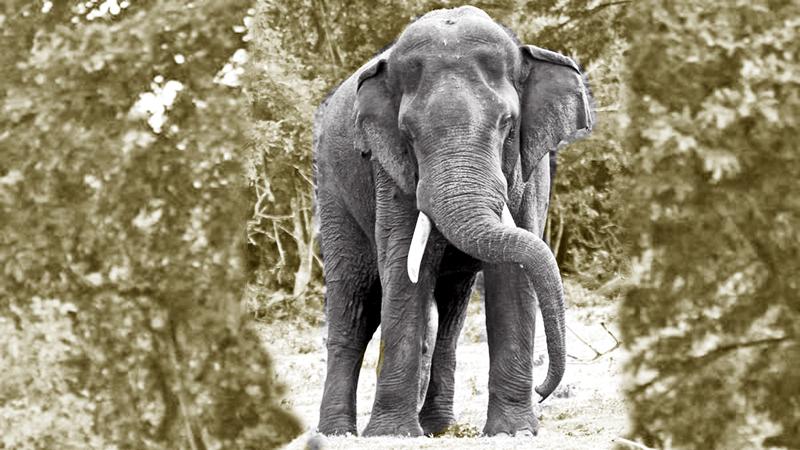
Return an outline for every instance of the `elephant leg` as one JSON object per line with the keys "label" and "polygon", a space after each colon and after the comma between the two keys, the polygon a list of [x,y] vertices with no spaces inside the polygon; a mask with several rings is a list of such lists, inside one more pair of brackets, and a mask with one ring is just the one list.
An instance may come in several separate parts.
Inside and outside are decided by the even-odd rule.
{"label": "elephant leg", "polygon": [[424,395],[426,378],[423,371],[433,349],[425,344],[426,340],[433,341],[435,322],[431,323],[431,311],[434,305],[433,291],[435,280],[435,272],[444,246],[436,243],[437,239],[432,234],[420,270],[417,284],[411,282],[407,273],[407,257],[415,219],[415,211],[397,211],[391,215],[393,227],[382,227],[380,213],[378,217],[379,251],[382,267],[381,276],[383,297],[381,313],[381,344],[383,359],[379,367],[375,399],[369,423],[363,432],[365,436],[389,435],[422,436],[418,415],[421,402],[420,395]]}
{"label": "elephant leg", "polygon": [[452,247],[448,247],[443,258],[440,275],[437,281],[434,293],[438,310],[439,322],[430,373],[430,379],[425,400],[419,415],[421,427],[426,435],[433,435],[443,431],[456,422],[453,410],[457,342],[465,321],[470,294],[480,264]]}
{"label": "elephant leg", "polygon": [[535,435],[538,431],[538,422],[532,410],[532,368],[535,316],[536,312],[534,288],[524,269],[515,264],[485,265],[484,272],[486,291],[486,321],[490,360],[489,383],[489,398],[487,420],[484,430],[485,435],[493,435],[504,432],[513,435],[519,431],[527,429]]}
{"label": "elephant leg", "polygon": [[380,301],[381,293],[374,253],[367,238],[347,213],[322,206],[320,213],[322,217],[321,236],[325,265],[326,293],[326,313],[328,326],[327,347],[328,352],[326,377],[320,411],[318,430],[321,434],[331,435],[351,433],[356,435],[356,392],[361,364],[367,344],[377,328],[380,320]]}

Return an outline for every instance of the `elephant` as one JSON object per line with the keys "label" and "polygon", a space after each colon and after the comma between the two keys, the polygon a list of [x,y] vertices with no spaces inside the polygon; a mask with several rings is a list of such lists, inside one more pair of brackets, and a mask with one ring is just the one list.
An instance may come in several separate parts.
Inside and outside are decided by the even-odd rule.
{"label": "elephant", "polygon": [[327,319],[327,369],[317,431],[326,435],[356,433],[356,387],[365,348],[381,324],[380,358],[374,404],[363,436],[436,434],[455,422],[453,407],[456,344],[466,316],[466,307],[477,271],[484,270],[487,337],[490,357],[486,435],[538,432],[532,397],[534,321],[538,303],[544,322],[549,363],[545,381],[534,389],[544,401],[562,380],[566,361],[563,286],[555,257],[542,238],[551,188],[551,168],[556,149],[590,133],[595,118],[587,79],[573,59],[535,46],[521,44],[515,34],[478,8],[466,7],[432,11],[409,24],[394,42],[351,75],[322,101],[314,116],[313,141],[315,196],[325,283],[325,311]]}

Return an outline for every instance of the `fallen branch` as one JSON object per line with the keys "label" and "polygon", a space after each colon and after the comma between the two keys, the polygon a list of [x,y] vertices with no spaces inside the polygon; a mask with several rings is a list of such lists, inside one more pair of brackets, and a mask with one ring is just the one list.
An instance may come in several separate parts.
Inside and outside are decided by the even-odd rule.
{"label": "fallen branch", "polygon": [[601,354],[601,353],[585,340],[578,334],[568,325],[565,327],[582,343],[594,352],[596,356]]}
{"label": "fallen branch", "polygon": [[567,356],[577,361],[585,363],[593,362],[610,353],[620,347],[621,343],[611,331],[607,327],[605,323],[601,322],[602,327],[611,337],[615,343],[611,348],[601,352],[585,340],[570,327],[567,324],[567,329],[582,343],[592,350],[595,354],[592,358],[588,359],[579,358],[573,355],[569,354]]}
{"label": "fallen branch", "polygon": [[613,333],[608,329],[606,324],[604,323],[606,322],[601,322],[601,326],[609,335],[615,341],[615,345],[609,351],[608,349],[609,352],[617,348],[621,345],[621,343]]}
{"label": "fallen branch", "polygon": [[644,445],[628,439],[620,437],[618,437],[614,440],[623,444],[642,450],[656,450],[656,449]]}

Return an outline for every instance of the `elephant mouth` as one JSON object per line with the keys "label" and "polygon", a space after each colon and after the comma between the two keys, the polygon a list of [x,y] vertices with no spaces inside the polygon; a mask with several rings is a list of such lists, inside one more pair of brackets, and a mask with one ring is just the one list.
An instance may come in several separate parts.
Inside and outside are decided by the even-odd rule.
{"label": "elephant mouth", "polygon": [[[410,281],[415,284],[418,282],[421,263],[432,227],[431,219],[421,210],[419,213],[409,249],[407,261],[407,271]],[[506,203],[504,202],[500,218],[503,225],[508,227],[517,228],[514,220]]]}

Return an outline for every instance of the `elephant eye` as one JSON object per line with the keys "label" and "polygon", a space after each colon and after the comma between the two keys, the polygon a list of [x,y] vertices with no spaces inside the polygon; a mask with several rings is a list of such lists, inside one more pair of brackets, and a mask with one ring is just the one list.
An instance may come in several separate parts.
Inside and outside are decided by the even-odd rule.
{"label": "elephant eye", "polygon": [[412,141],[412,135],[408,127],[404,122],[405,121],[400,121],[398,124],[398,129],[403,137],[408,141]]}
{"label": "elephant eye", "polygon": [[500,125],[500,129],[504,131],[509,128],[512,123],[513,116],[511,114],[507,114],[502,117],[501,117],[499,125]]}
{"label": "elephant eye", "polygon": [[506,133],[504,145],[508,145],[513,141],[514,137],[514,129],[513,116],[509,116],[507,120],[504,117],[504,124],[500,131]]}

